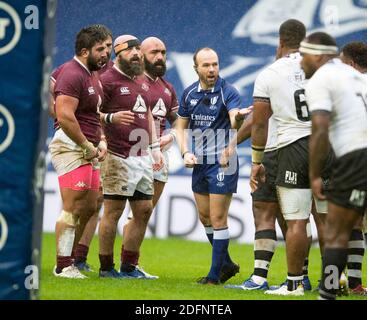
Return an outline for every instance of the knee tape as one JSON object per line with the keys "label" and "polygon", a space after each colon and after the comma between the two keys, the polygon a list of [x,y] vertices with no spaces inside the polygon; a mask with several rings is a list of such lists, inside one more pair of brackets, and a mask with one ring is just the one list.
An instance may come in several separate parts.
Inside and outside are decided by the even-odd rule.
{"label": "knee tape", "polygon": [[79,219],[80,218],[75,215],[69,212],[62,210],[62,211],[57,221],[60,222],[62,222],[75,227],[77,224]]}

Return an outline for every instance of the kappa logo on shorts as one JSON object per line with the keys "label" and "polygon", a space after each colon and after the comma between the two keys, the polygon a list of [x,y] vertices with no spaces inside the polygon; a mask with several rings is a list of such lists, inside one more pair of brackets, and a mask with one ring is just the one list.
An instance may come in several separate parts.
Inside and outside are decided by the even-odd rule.
{"label": "kappa logo on shorts", "polygon": [[349,201],[352,205],[360,207],[363,207],[366,197],[366,191],[358,190],[356,190],[354,189],[351,194]]}
{"label": "kappa logo on shorts", "polygon": [[88,186],[87,185],[86,183],[82,181],[78,181],[78,182],[79,183],[75,184],[75,187],[83,188]]}
{"label": "kappa logo on shorts", "polygon": [[285,183],[296,185],[297,183],[297,173],[289,171],[286,171],[285,174]]}

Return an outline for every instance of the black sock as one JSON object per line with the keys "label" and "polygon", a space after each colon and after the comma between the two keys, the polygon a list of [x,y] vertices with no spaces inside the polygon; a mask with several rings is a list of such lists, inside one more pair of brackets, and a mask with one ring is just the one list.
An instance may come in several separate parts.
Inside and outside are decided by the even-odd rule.
{"label": "black sock", "polygon": [[341,274],[345,267],[347,262],[348,249],[340,248],[325,248],[323,256],[322,278],[319,291],[321,299],[335,299],[337,289],[339,289],[339,281]]}

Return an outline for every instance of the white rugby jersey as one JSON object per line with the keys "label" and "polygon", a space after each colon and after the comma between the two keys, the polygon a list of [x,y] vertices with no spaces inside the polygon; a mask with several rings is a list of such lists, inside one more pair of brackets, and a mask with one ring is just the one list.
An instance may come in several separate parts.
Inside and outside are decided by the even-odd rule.
{"label": "white rugby jersey", "polygon": [[302,138],[311,134],[311,123],[305,96],[304,88],[306,83],[305,75],[300,65],[301,56],[298,52],[291,54],[279,59],[261,72],[255,82],[254,92],[253,97],[269,98],[273,114],[272,117],[276,124],[276,131],[275,133],[277,148],[281,148],[290,144]]}
{"label": "white rugby jersey", "polygon": [[351,67],[341,62],[340,59],[334,58],[318,69],[309,81],[306,87],[306,96],[310,111],[321,110],[325,110],[331,112],[331,122],[329,130],[329,138],[337,158],[356,150],[367,148],[367,77],[363,74]]}

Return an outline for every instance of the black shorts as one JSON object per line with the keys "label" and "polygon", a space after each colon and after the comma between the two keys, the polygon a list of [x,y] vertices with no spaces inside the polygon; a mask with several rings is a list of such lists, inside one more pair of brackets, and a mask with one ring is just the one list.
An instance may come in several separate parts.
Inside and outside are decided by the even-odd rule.
{"label": "black shorts", "polygon": [[265,174],[266,178],[264,183],[259,182],[258,189],[251,194],[254,201],[271,202],[276,202],[278,201],[277,197],[275,180],[277,175],[277,151],[271,151],[269,152],[265,152],[262,164],[265,168]]}
{"label": "black shorts", "polygon": [[367,205],[366,197],[367,199],[367,149],[362,149],[347,154],[335,160],[335,161],[329,187],[326,193],[328,201],[340,206],[357,211],[363,215]]}
{"label": "black shorts", "polygon": [[120,200],[124,201],[125,200],[129,200],[129,202],[135,201],[146,200],[151,200],[153,199],[153,195],[151,195],[145,194],[137,190],[136,189],[134,193],[132,196],[114,195],[104,194],[103,197],[104,199],[113,200]]}
{"label": "black shorts", "polygon": [[284,187],[293,188],[308,189],[310,188],[309,173],[308,171],[309,167],[309,154],[308,149],[309,135],[296,141],[282,148],[278,149],[278,171],[276,181],[276,185]]}
{"label": "black shorts", "polygon": [[[276,180],[276,185],[289,188],[310,189],[309,170],[309,136],[300,139],[282,148],[278,149],[278,172]],[[328,154],[322,174],[322,178],[324,183],[324,188],[327,190],[335,158],[334,154],[331,149]]]}

